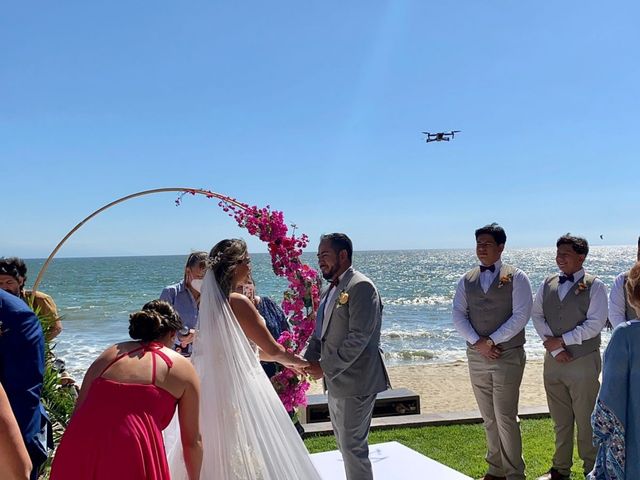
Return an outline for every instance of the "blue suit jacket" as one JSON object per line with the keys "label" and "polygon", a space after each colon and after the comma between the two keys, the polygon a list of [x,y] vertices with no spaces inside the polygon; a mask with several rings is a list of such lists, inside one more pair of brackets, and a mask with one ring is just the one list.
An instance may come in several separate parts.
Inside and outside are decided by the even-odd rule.
{"label": "blue suit jacket", "polygon": [[44,370],[44,336],[39,320],[33,311],[19,298],[0,289],[0,380],[5,390],[34,466],[39,466],[46,458],[46,446],[42,445],[42,438],[37,438],[47,421],[46,414],[40,402]]}

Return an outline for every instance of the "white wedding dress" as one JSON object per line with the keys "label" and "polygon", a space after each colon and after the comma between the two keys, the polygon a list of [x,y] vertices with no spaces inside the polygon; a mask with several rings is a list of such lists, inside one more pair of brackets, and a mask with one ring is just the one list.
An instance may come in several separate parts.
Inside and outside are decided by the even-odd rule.
{"label": "white wedding dress", "polygon": [[[256,354],[238,323],[225,296],[221,291],[210,269],[204,279],[200,301],[199,332],[194,343],[192,361],[201,381],[200,422],[204,451],[201,480],[320,480],[306,448],[258,360]],[[174,431],[165,436],[170,470],[172,480],[188,480],[183,458],[179,432]],[[177,430],[177,422],[175,417],[172,426]]]}

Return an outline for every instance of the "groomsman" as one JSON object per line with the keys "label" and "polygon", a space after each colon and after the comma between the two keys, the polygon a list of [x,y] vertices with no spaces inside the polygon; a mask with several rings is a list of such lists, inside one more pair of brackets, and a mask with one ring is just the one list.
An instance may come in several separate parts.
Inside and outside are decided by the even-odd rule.
{"label": "groomsman", "polygon": [[532,293],[529,280],[525,273],[515,267],[502,263],[501,257],[506,241],[506,232],[498,224],[494,223],[475,230],[476,254],[480,264],[463,275],[458,284],[453,302],[453,322],[457,331],[467,342],[467,354],[470,377],[475,397],[484,422],[487,444],[486,460],[489,468],[483,480],[525,480],[521,435],[517,414],[518,410],[519,392],[526,359],[524,350],[525,336],[524,329],[529,319],[532,305]]}
{"label": "groomsman", "polygon": [[605,285],[594,276],[586,273],[582,266],[590,248],[585,239],[567,234],[558,239],[556,259],[560,272],[546,278],[536,294],[532,312],[534,325],[544,344],[546,351],[544,362],[543,378],[550,413],[555,425],[555,450],[550,471],[537,480],[569,480],[572,466],[574,423],[577,427],[577,442],[579,455],[583,461],[585,475],[593,469],[597,451],[592,442],[591,414],[594,408],[599,388],[599,375],[601,370],[600,343],[600,333],[607,321],[607,295]]}
{"label": "groomsman", "polygon": [[[629,302],[625,286],[627,281],[628,271],[619,274],[616,278],[610,292],[609,301],[609,321],[614,328],[622,322],[638,319],[638,315],[636,311]],[[640,261],[640,237],[638,243],[637,260]]]}
{"label": "groomsman", "polygon": [[328,405],[332,424],[337,443],[343,458],[347,480],[373,480],[371,463],[368,457],[368,435],[376,394],[390,387],[379,344],[382,314],[382,303],[375,285],[365,276],[352,268],[352,242],[345,234],[333,233],[322,236],[318,251],[318,264],[324,278],[330,282],[329,287],[323,292],[317,314],[316,329],[304,355],[311,365],[306,371],[315,378],[324,378],[328,394]]}

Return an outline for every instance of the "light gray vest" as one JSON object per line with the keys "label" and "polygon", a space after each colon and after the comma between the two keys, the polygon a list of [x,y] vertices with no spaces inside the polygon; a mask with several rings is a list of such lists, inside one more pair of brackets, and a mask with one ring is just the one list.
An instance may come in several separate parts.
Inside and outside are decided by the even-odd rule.
{"label": "light gray vest", "polygon": [[[480,281],[480,268],[476,267],[465,274],[464,281],[468,310],[469,321],[479,336],[488,336],[493,333],[511,317],[513,312],[512,298],[513,290],[513,276],[517,270],[510,265],[502,264],[500,271],[485,294],[482,289]],[[498,345],[504,350],[521,346],[525,344],[525,334],[523,329],[511,339]],[[501,281],[501,280],[510,276],[507,281]]]}
{"label": "light gray vest", "polygon": [[630,303],[628,297],[626,286],[628,277],[628,272],[624,277],[623,289],[625,302],[625,318],[627,321],[639,318],[638,317],[638,314],[634,308]]}
{"label": "light gray vest", "polygon": [[[588,274],[577,280],[561,302],[558,295],[559,273],[545,279],[543,294],[543,310],[544,316],[554,336],[558,337],[571,330],[585,321],[590,303],[590,289],[596,277]],[[595,337],[583,341],[581,345],[567,345],[566,350],[575,358],[580,357],[598,350],[600,346],[600,333]],[[579,283],[584,283],[587,288],[583,290],[579,289]]]}

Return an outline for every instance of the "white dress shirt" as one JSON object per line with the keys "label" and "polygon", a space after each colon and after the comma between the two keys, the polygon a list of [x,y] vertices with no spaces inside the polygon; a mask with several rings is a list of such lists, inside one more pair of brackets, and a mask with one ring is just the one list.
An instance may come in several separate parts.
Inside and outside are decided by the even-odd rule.
{"label": "white dress shirt", "polygon": [[[532,290],[527,274],[516,268],[513,276],[512,303],[512,315],[495,332],[491,333],[490,338],[496,345],[510,340],[524,328],[529,320],[532,306]],[[473,345],[481,338],[472,326],[468,316],[468,305],[464,279],[466,274],[459,280],[453,300],[453,324],[460,335],[469,343]],[[499,259],[495,264],[495,271],[486,270],[480,273],[480,286],[486,294],[500,270],[502,263]]]}
{"label": "white dress shirt", "polygon": [[[563,342],[567,345],[581,345],[583,341],[590,339],[598,335],[605,326],[608,312],[606,287],[603,282],[596,278],[589,289],[590,302],[585,321],[571,330],[562,335]],[[555,337],[545,319],[543,311],[543,303],[544,281],[536,293],[531,316],[536,330],[543,342],[549,337]],[[558,295],[561,302],[569,292],[575,290],[577,281],[584,277],[585,271],[581,269],[573,274],[574,278],[573,282],[568,281],[558,286]],[[554,357],[565,349],[559,349],[551,352]]]}
{"label": "white dress shirt", "polygon": [[[323,319],[326,319],[329,312],[330,307],[332,304],[333,299],[336,295],[337,287],[330,287],[331,290],[329,292],[326,299],[324,306],[324,314]],[[350,267],[338,277],[338,282],[340,282],[348,271],[353,269]]]}
{"label": "white dress shirt", "polygon": [[[610,292],[609,299],[609,319],[611,324],[614,328],[621,323],[626,322],[626,305],[624,288],[625,290],[625,277],[629,272],[623,272],[616,277]],[[636,319],[638,315],[636,315],[631,319]]]}

